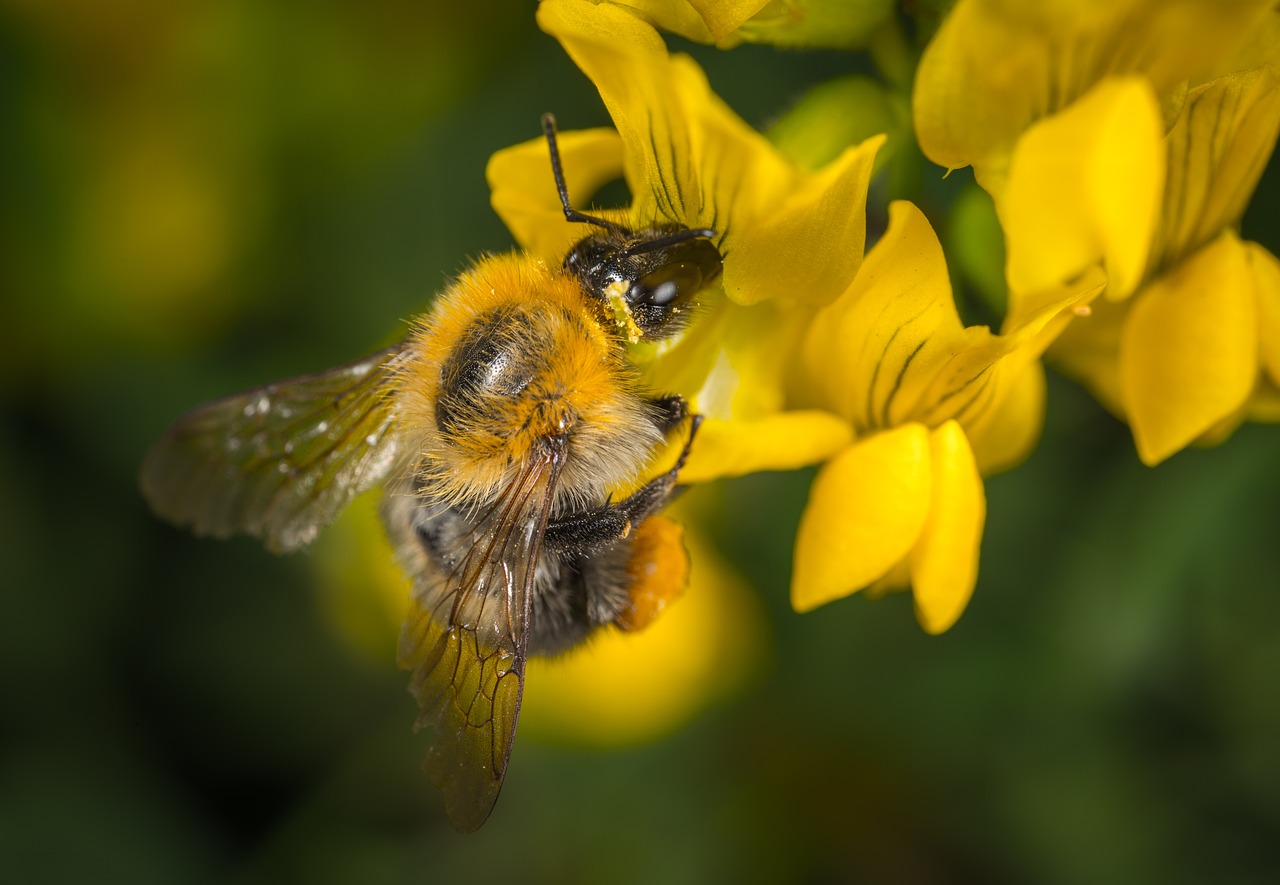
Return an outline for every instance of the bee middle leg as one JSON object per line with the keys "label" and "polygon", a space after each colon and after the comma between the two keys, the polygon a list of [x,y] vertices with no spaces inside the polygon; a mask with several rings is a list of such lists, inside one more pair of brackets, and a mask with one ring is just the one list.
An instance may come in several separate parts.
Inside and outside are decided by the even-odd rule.
{"label": "bee middle leg", "polygon": [[[543,546],[560,555],[585,557],[590,556],[629,534],[633,526],[662,508],[677,490],[678,475],[686,462],[702,418],[693,414],[688,437],[676,462],[670,469],[647,483],[627,498],[600,506],[558,516],[548,520]],[[687,408],[679,396],[666,399],[678,400],[682,415]]]}

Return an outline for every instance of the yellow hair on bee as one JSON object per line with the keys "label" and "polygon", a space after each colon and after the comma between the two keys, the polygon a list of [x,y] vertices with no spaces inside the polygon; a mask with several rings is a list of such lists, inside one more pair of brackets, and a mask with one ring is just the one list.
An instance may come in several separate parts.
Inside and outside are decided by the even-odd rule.
{"label": "yellow hair on bee", "polygon": [[645,403],[635,391],[634,373],[625,360],[620,339],[601,326],[602,310],[587,300],[577,280],[524,254],[485,257],[460,276],[441,296],[430,313],[415,328],[410,340],[411,358],[397,379],[397,404],[406,425],[418,429],[416,474],[425,495],[446,502],[485,502],[511,481],[531,458],[543,455],[551,439],[564,439],[569,449],[557,488],[557,504],[586,502],[591,491],[632,481],[662,437],[645,416]]}

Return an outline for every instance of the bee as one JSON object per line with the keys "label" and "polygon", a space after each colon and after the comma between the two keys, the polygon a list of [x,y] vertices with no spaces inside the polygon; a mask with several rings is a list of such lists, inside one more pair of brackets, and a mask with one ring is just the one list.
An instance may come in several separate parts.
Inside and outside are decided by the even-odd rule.
{"label": "bee", "polygon": [[[523,252],[483,257],[458,276],[399,344],[335,369],[288,379],[201,405],[174,423],[147,454],[141,470],[141,490],[157,516],[206,536],[254,535],[279,554],[305,547],[358,493],[383,486],[382,518],[413,591],[397,654],[420,710],[414,727],[435,730],[422,767],[443,795],[449,820],[462,832],[476,831],[491,814],[508,768],[529,657],[563,653],[606,625],[641,629],[683,588],[689,567],[679,527],[659,513],[673,496],[700,421],[681,397],[646,391],[627,356],[627,343],[667,339],[683,327],[700,291],[717,279],[723,266],[715,231],[662,222],[636,229],[571,208],[558,153],[554,117],[544,116],[543,128],[564,218],[591,227],[555,268]],[[674,465],[647,479],[666,443],[680,446]]]}

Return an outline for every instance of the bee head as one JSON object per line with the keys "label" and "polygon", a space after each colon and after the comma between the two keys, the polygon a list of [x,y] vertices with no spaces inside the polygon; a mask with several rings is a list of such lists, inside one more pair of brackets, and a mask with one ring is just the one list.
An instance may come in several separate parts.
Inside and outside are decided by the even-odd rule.
{"label": "bee head", "polygon": [[709,229],[690,229],[676,223],[661,224],[635,231],[603,218],[580,212],[571,207],[557,147],[555,118],[547,113],[542,120],[555,182],[565,217],[570,222],[591,224],[601,231],[583,238],[570,251],[564,261],[564,269],[577,278],[586,293],[601,303],[606,314],[610,313],[632,341],[662,339],[677,332],[687,317],[686,309],[697,292],[717,278],[722,270],[722,255],[712,240],[717,233]]}
{"label": "bee head", "polygon": [[601,302],[606,310],[624,311],[642,338],[649,340],[663,339],[678,331],[687,316],[687,310],[697,292],[715,280],[722,271],[721,254],[711,239],[715,231],[688,229],[676,224],[666,224],[635,232],[619,227],[585,237],[570,250],[564,261],[564,269],[577,278],[586,293]]}

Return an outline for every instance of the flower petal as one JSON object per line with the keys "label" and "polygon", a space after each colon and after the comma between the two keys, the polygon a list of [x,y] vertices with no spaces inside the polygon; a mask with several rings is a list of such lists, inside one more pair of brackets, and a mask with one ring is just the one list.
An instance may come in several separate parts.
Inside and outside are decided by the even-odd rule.
{"label": "flower petal", "polygon": [[695,483],[769,470],[790,470],[824,461],[848,445],[852,438],[852,429],[847,422],[830,413],[814,410],[801,410],[774,413],[757,419],[725,421],[709,419],[703,421],[685,467],[680,472],[681,483]]}
{"label": "flower petal", "polygon": [[1121,338],[1119,358],[1121,384],[1139,456],[1148,466],[1159,463],[1245,404],[1258,373],[1258,306],[1242,242],[1229,231],[1147,286],[1134,304]]}
{"label": "flower petal", "polygon": [[925,525],[931,500],[930,440],[928,430],[921,424],[912,424],[880,433],[857,442],[825,465],[816,477],[797,534],[791,596],[794,609],[803,612],[859,590],[884,575],[913,549]]}
{"label": "flower petal", "polygon": [[[727,295],[739,304],[752,304],[767,298],[787,297],[814,304],[824,304],[835,300],[855,276],[863,258],[866,229],[866,199],[876,154],[884,142],[884,136],[876,136],[843,151],[836,160],[818,172],[805,176],[796,174],[785,192],[775,194],[772,207],[757,213],[750,224],[743,222],[735,232],[731,215],[723,248],[732,258],[725,263],[724,285]],[[750,178],[745,188],[756,187]]]}
{"label": "flower petal", "polygon": [[1027,458],[1039,440],[1044,418],[1046,391],[1045,375],[1042,364],[1036,359],[1010,379],[1008,390],[1001,399],[998,408],[991,409],[965,429],[981,476],[987,476],[1012,468]]}
{"label": "flower petal", "polygon": [[1052,344],[1047,353],[1047,360],[1063,374],[1076,380],[1087,388],[1100,405],[1122,420],[1127,420],[1124,398],[1121,388],[1117,358],[1121,338],[1132,304],[1132,299],[1121,302],[1114,302],[1103,299],[1093,303],[1089,314],[1072,320]]}
{"label": "flower petal", "polygon": [[928,520],[911,555],[911,580],[918,621],[927,632],[935,634],[943,632],[953,625],[965,608],[976,584],[980,547],[985,517],[985,495],[982,481],[966,435],[956,422],[950,421],[930,433],[932,489]]}
{"label": "flower petal", "polygon": [[915,81],[913,103],[919,143],[928,158],[950,169],[972,164],[982,185],[998,194],[1010,151],[1018,136],[1035,120],[1065,108],[1108,75],[1140,74],[1163,100],[1185,80],[1204,74],[1220,58],[1238,48],[1249,37],[1269,8],[1271,0],[1231,0],[1222,3],[1199,0],[1065,0],[1049,3],[1021,3],[1008,0],[958,0],[923,54]]}
{"label": "flower petal", "polygon": [[884,428],[910,420],[919,395],[939,366],[962,345],[964,330],[955,309],[946,264],[939,243],[924,215],[910,202],[891,203],[889,228],[872,250],[853,283],[837,301],[816,313],[802,348],[807,379],[822,405],[848,418],[861,432]]}
{"label": "flower petal", "polygon": [[1007,272],[1010,288],[1023,291],[1047,290],[1074,278],[1097,261],[1104,260],[1110,280],[1107,297],[1120,298],[1132,292],[1142,278],[1159,215],[1164,177],[1165,149],[1162,142],[1163,127],[1158,103],[1146,82],[1136,78],[1113,78],[1104,82],[1065,111],[1031,126],[1018,142],[1012,156],[1007,187],[997,205],[1007,237]]}
{"label": "flower petal", "polygon": [[[747,41],[787,47],[850,49],[864,46],[882,23],[893,14],[893,0],[777,0],[767,4],[755,15],[741,24],[735,35]],[[690,0],[712,10],[723,4],[723,0]]]}
{"label": "flower petal", "polygon": [[1272,384],[1280,387],[1280,260],[1264,248],[1255,243],[1245,243],[1246,251],[1258,301],[1259,317],[1260,356],[1263,368]]}
{"label": "flower petal", "polygon": [[[522,247],[547,261],[558,263],[574,243],[586,235],[583,225],[566,221],[556,188],[546,140],[541,137],[494,153],[487,164],[486,175],[491,191],[491,205]],[[571,203],[574,208],[585,209],[590,198],[600,187],[622,175],[622,142],[615,130],[602,128],[591,130],[560,132],[556,139]]]}
{"label": "flower petal", "polygon": [[[1021,299],[1019,314],[1006,334],[996,335],[985,327],[962,327],[953,302],[946,264],[939,243],[924,215],[909,202],[891,204],[889,229],[869,254],[853,285],[834,303],[817,312],[802,345],[802,390],[808,394],[807,404],[837,412],[863,433],[916,421],[935,427],[952,418],[968,429],[995,420],[993,415],[1027,366],[1036,360],[1070,315],[1070,310],[1092,299],[1102,285],[1101,271],[1093,270],[1072,283]],[[1038,411],[1025,409],[1015,414],[1023,418],[1037,416],[1035,426],[1022,428],[1017,449],[1038,434]],[[1006,450],[996,461],[1012,454]]]}
{"label": "flower petal", "polygon": [[750,18],[758,13],[768,4],[769,0],[688,0],[689,5],[695,9],[715,41],[721,41]]}
{"label": "flower petal", "polygon": [[1280,126],[1280,79],[1272,69],[1261,68],[1220,77],[1190,91],[1181,114],[1167,137],[1168,167],[1164,215],[1153,266],[1158,268],[1177,261],[1217,236],[1223,229],[1237,224],[1272,153]]}

